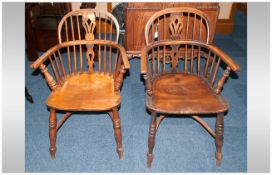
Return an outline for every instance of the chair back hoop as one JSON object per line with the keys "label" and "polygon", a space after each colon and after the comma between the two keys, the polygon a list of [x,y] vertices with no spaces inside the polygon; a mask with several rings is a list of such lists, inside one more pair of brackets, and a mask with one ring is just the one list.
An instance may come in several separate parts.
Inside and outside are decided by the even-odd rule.
{"label": "chair back hoop", "polygon": [[150,17],[145,27],[145,38],[146,46],[153,42],[165,40],[190,40],[208,43],[210,42],[210,28],[208,18],[206,14],[199,10],[194,8],[186,7],[180,7],[176,8],[168,8],[157,12]]}
{"label": "chair back hoop", "polygon": [[81,9],[79,10],[71,11],[64,16],[61,20],[58,26],[58,37],[59,43],[78,40],[109,40],[118,43],[119,35],[119,25],[115,17],[110,13],[105,11],[101,11],[94,9]]}

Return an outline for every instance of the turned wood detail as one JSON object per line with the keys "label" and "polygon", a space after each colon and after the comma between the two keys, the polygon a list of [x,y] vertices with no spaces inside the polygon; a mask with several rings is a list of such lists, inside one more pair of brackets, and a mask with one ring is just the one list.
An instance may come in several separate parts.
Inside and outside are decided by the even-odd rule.
{"label": "turned wood detail", "polygon": [[41,72],[43,73],[48,84],[51,90],[55,90],[57,88],[57,84],[53,77],[52,76],[48,71],[48,70],[44,64],[41,64],[40,67]]}
{"label": "turned wood detail", "polygon": [[146,74],[143,75],[143,76],[145,80],[145,84],[147,93],[150,97],[152,94],[152,87],[150,79],[148,75]]}
{"label": "turned wood detail", "polygon": [[126,71],[125,72],[125,68],[124,65],[121,65],[120,71],[117,77],[116,76],[115,86],[114,87],[115,91],[118,91],[119,90],[121,86],[123,81],[123,77]]}
{"label": "turned wood detail", "polygon": [[121,126],[120,122],[120,118],[119,116],[117,107],[115,107],[114,109],[113,107],[112,113],[109,113],[110,117],[112,114],[112,118],[111,116],[113,122],[114,134],[117,146],[117,152],[120,160],[124,159],[123,158],[123,154],[122,139]]}
{"label": "turned wood detail", "polygon": [[[56,133],[62,126],[67,119],[71,116],[72,112],[89,111],[108,111],[112,119],[118,155],[121,160],[123,157],[123,151],[120,119],[118,113],[117,108],[121,103],[121,95],[119,91],[122,83],[125,70],[130,67],[126,52],[122,46],[118,44],[119,32],[119,25],[115,17],[110,13],[93,9],[82,9],[71,11],[62,18],[58,26],[58,33],[59,43],[42,54],[30,67],[35,69],[40,68],[50,88],[53,92],[49,95],[46,101],[46,106],[50,109],[49,124],[50,153],[52,158],[55,158],[56,146]],[[56,123],[56,110],[66,112],[61,119]],[[92,68],[96,65],[96,59],[97,61],[97,69]],[[88,70],[84,70],[88,66]]]}
{"label": "turned wood detail", "polygon": [[156,128],[156,113],[154,112],[152,112],[152,115],[149,127],[148,145],[147,162],[147,166],[149,169],[152,165],[153,157],[153,151],[155,142]]}
{"label": "turned wood detail", "polygon": [[[215,138],[216,150],[216,164],[220,166],[222,158],[223,132],[223,114],[228,110],[229,106],[225,99],[221,96],[220,92],[231,71],[239,71],[240,67],[231,57],[218,48],[211,44],[212,40],[210,36],[213,32],[210,31],[210,24],[206,14],[197,9],[184,7],[185,8],[168,8],[155,13],[151,16],[146,24],[145,31],[145,36],[146,46],[141,53],[141,71],[146,81],[145,85],[147,93],[146,98],[146,108],[152,113],[152,117],[149,128],[147,162],[147,166],[151,168],[153,157],[153,150],[155,142],[155,135],[161,121],[164,117],[163,115],[173,114],[190,116],[200,124]],[[216,121],[216,129],[212,130],[201,118],[201,114],[218,114]],[[217,78],[221,72],[218,68],[222,68],[224,72],[222,77]],[[164,114],[159,117],[156,120],[156,114]],[[226,67],[220,65],[226,65]]]}
{"label": "turned wood detail", "polygon": [[219,94],[223,86],[225,81],[228,77],[231,69],[230,69],[229,65],[224,72],[222,77],[218,82],[216,90],[215,88],[215,93],[218,94]]}
{"label": "turned wood detail", "polygon": [[50,150],[51,159],[54,159],[55,158],[56,148],[56,136],[57,128],[56,130],[57,125],[56,112],[54,109],[50,109],[49,126],[49,131],[50,145],[49,152]]}
{"label": "turned wood detail", "polygon": [[216,165],[219,166],[221,165],[222,157],[223,157],[222,153],[222,149],[224,136],[224,113],[220,113],[217,115],[216,122],[215,130],[216,138],[215,136],[216,151],[215,155],[216,159]]}

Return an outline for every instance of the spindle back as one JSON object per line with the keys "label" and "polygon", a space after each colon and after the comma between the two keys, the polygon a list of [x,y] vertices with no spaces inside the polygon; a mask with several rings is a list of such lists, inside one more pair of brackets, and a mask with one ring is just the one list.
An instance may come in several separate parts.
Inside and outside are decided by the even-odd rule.
{"label": "spindle back", "polygon": [[[167,73],[180,73],[193,74],[203,78],[213,89],[214,86],[219,79],[223,72],[222,67],[227,73],[231,70],[236,71],[240,70],[239,66],[226,54],[222,51],[211,45],[195,41],[165,41],[161,42],[158,42],[148,46],[143,50],[141,60],[141,72],[147,76],[151,80],[159,75]],[[193,51],[189,52],[191,50],[196,50],[195,55]]]}
{"label": "spindle back", "polygon": [[168,40],[190,40],[202,42],[209,43],[210,37],[210,31],[209,22],[207,16],[201,11],[193,8],[185,7],[181,7],[177,8],[170,8],[162,10],[157,12],[152,16],[151,16],[146,25],[145,30],[145,37],[146,45],[157,41]]}
{"label": "spindle back", "polygon": [[72,11],[65,15],[60,22],[58,26],[58,37],[59,43],[71,41],[82,40],[107,40],[114,41],[118,44],[119,34],[119,25],[115,17],[110,13],[105,11],[101,11],[93,9],[79,9],[81,10]]}

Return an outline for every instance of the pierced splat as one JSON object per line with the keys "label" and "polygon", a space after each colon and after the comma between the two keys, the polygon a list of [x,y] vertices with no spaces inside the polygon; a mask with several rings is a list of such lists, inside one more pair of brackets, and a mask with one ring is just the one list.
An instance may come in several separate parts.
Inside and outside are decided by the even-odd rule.
{"label": "pierced splat", "polygon": [[86,33],[85,34],[85,39],[88,40],[94,40],[94,29],[96,26],[96,18],[94,13],[86,13],[82,15],[82,24],[84,28]]}
{"label": "pierced splat", "polygon": [[93,68],[95,55],[93,48],[95,46],[91,45],[87,45],[86,47],[87,47],[86,55],[88,64],[89,72],[94,72]]}
{"label": "pierced splat", "polygon": [[176,40],[174,39],[179,39],[182,37],[180,36],[182,31],[183,25],[183,16],[181,17],[177,15],[173,15],[172,17],[171,15],[170,23],[171,39]]}
{"label": "pierced splat", "polygon": [[172,68],[172,72],[177,72],[178,60],[178,55],[179,45],[171,45],[171,53],[170,51],[171,58]]}
{"label": "pierced splat", "polygon": [[[85,34],[85,39],[88,40],[94,40],[94,29],[96,26],[96,18],[94,13],[87,13],[83,15],[82,16],[82,24],[84,28],[86,33]],[[93,68],[95,54],[93,49],[93,45],[87,45],[87,50],[86,54],[89,70],[89,72],[93,72],[94,71]]]}

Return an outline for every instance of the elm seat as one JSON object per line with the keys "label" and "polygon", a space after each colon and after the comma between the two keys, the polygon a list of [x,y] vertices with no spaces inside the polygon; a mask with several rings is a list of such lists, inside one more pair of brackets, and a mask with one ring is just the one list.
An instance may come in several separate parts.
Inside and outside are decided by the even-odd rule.
{"label": "elm seat", "polygon": [[81,73],[83,74],[78,74],[70,76],[64,83],[63,85],[59,87],[54,91],[51,94],[48,98],[46,104],[50,107],[55,109],[64,110],[74,111],[83,110],[89,111],[90,110],[108,110],[119,105],[121,101],[121,98],[119,92],[114,92],[114,82],[113,77],[107,74],[101,73]]}
{"label": "elm seat", "polygon": [[152,110],[159,110],[164,113],[179,114],[205,114],[221,112],[225,112],[228,108],[228,104],[225,100],[221,95],[216,95],[203,79],[195,75],[186,74],[181,73],[167,74],[163,74],[155,77],[153,84],[153,97],[148,95],[146,103],[147,107]]}
{"label": "elm seat", "polygon": [[216,95],[214,92],[203,79],[203,78],[196,75],[180,73],[166,73],[158,76],[154,78],[153,85],[153,96],[147,96],[146,104],[149,109],[154,110],[160,110],[160,112],[167,113],[171,112],[177,114],[207,114],[212,113],[225,112],[228,108],[228,104],[225,100],[221,95]]}

